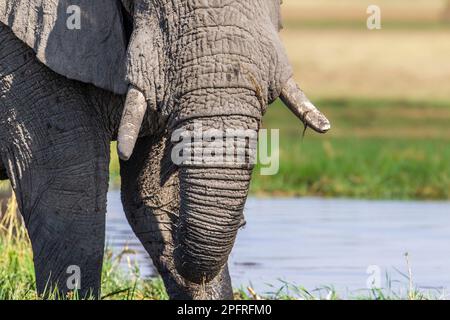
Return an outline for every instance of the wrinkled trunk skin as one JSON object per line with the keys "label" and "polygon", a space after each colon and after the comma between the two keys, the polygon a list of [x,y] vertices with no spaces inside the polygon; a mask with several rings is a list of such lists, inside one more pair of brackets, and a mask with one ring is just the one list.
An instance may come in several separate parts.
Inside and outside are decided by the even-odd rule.
{"label": "wrinkled trunk skin", "polygon": [[[163,279],[170,298],[175,299],[233,299],[232,288],[227,265],[228,256],[233,246],[237,231],[244,224],[243,209],[248,191],[252,166],[243,164],[224,168],[199,165],[194,167],[177,166],[172,162],[171,152],[174,145],[171,141],[172,131],[165,128],[157,135],[139,138],[132,156],[129,161],[121,161],[122,199],[128,220],[134,231],[148,252]],[[254,118],[230,115],[229,116],[205,118],[185,121],[179,126],[190,128],[196,121],[201,121],[204,129],[208,130],[213,127],[221,131],[228,129],[257,129],[260,123]]]}
{"label": "wrinkled trunk skin", "polygon": [[[193,167],[175,166],[171,158],[172,143],[170,131],[164,130],[157,136],[139,138],[132,156],[129,161],[121,161],[122,199],[128,220],[134,231],[148,252],[163,279],[170,298],[175,299],[232,299],[232,287],[227,265],[228,256],[233,246],[237,231],[244,223],[243,210],[249,187],[251,168],[247,165],[224,168],[199,166]],[[214,127],[220,130],[244,128],[258,128],[259,123],[256,119],[239,116],[204,118],[202,122],[205,130]],[[190,126],[194,120],[184,122],[182,126]]]}
{"label": "wrinkled trunk skin", "polygon": [[132,157],[128,162],[121,161],[122,193],[122,199],[127,218],[133,230],[151,257],[164,282],[167,291],[171,299],[232,299],[233,295],[230,276],[226,265],[217,277],[210,282],[200,285],[189,281],[180,275],[175,266],[174,257],[175,243],[174,239],[178,230],[180,198],[178,171],[170,159],[170,136],[167,132],[153,137],[144,137],[139,139]]}
{"label": "wrinkled trunk skin", "polygon": [[238,230],[243,223],[243,211],[248,192],[252,170],[233,168],[204,168],[200,167],[187,167],[181,168],[179,173],[180,185],[180,220],[176,234],[176,248],[174,254],[175,262],[178,270],[182,276],[192,282],[200,284],[209,282],[218,275],[227,262],[230,253],[233,247]]}
{"label": "wrinkled trunk skin", "polygon": [[106,198],[108,186],[109,145],[120,118],[122,99],[88,85],[69,80],[55,73],[37,61],[33,51],[16,38],[9,29],[0,23],[0,162],[7,171],[29,234],[32,246],[38,294],[49,297],[56,289],[62,299],[69,292],[78,288],[79,297],[100,296],[101,273],[104,249]]}
{"label": "wrinkled trunk skin", "polygon": [[[221,271],[226,264],[235,241],[238,230],[244,223],[243,212],[249,189],[253,164],[249,163],[226,163],[212,164],[206,158],[202,163],[186,166],[182,164],[179,169],[180,199],[179,221],[176,232],[174,258],[177,270],[185,279],[198,284],[207,283],[214,279]],[[256,133],[259,127],[258,119],[242,116],[235,116],[231,115],[224,117],[201,118],[183,123],[183,127],[190,127],[190,124],[201,121],[204,132],[214,128],[225,134],[227,129],[252,130]],[[247,154],[256,152],[247,144],[245,150]]]}

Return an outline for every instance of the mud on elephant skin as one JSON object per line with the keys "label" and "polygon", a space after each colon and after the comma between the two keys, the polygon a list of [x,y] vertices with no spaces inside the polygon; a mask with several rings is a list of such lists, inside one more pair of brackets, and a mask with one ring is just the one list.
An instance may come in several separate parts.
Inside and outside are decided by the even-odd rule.
{"label": "mud on elephant skin", "polygon": [[[238,231],[243,223],[243,209],[247,198],[253,166],[251,162],[228,165],[201,163],[175,165],[171,158],[173,132],[178,130],[191,131],[200,122],[204,131],[250,130],[257,132],[268,105],[279,97],[303,123],[318,132],[326,132],[330,127],[329,122],[306,97],[293,80],[292,69],[278,34],[281,23],[279,0],[150,0],[119,1],[109,0],[43,1],[8,0],[0,4],[0,29],[0,154],[18,198],[32,240],[39,292],[49,278],[52,285],[65,284],[67,265],[78,265],[82,271],[81,287],[83,293],[99,293],[109,159],[109,142],[117,138],[119,155],[121,159],[122,201],[129,222],[158,268],[171,298],[206,299],[233,298],[227,262]],[[67,30],[64,21],[70,4],[77,4],[82,13],[81,29]],[[246,154],[254,151],[247,145]]]}

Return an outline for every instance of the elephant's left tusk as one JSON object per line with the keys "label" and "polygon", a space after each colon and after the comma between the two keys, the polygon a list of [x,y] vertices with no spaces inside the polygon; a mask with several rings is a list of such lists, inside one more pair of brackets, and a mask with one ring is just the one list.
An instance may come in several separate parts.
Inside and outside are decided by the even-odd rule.
{"label": "elephant's left tusk", "polygon": [[127,94],[125,105],[118,133],[118,144],[117,148],[120,159],[127,161],[131,156],[133,152],[147,108],[147,102],[143,93],[135,87],[130,87]]}
{"label": "elephant's left tusk", "polygon": [[311,127],[315,131],[321,133],[326,133],[331,127],[329,120],[314,106],[306,96],[302,90],[298,87],[293,78],[290,78],[282,90],[280,98],[286,105],[305,125]]}

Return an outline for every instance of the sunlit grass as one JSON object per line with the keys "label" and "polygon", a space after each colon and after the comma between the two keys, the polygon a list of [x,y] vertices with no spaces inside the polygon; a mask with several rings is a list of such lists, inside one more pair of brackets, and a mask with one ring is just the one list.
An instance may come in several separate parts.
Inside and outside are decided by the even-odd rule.
{"label": "sunlit grass", "polygon": [[[4,213],[0,213],[0,300],[31,300],[40,299],[36,293],[34,269],[32,256],[31,245],[21,217],[17,213],[16,201],[13,197],[8,203],[8,210]],[[139,268],[132,265],[127,273],[119,266],[122,255],[113,255],[111,251],[107,248],[104,263],[102,281],[102,299],[129,300],[158,300],[167,299],[167,295],[164,288],[162,281],[158,279],[149,280],[143,279],[139,276]],[[63,297],[57,295],[55,291],[48,294],[48,299],[79,299],[76,293]]]}
{"label": "sunlit grass", "polygon": [[8,194],[10,191],[10,186],[9,181],[0,181],[0,195]]}
{"label": "sunlit grass", "polygon": [[[283,25],[286,30],[340,30],[358,30],[368,32],[366,23],[367,15],[361,15],[357,18],[347,20],[339,19],[321,20],[297,18],[285,19]],[[450,30],[450,21],[438,20],[412,20],[402,21],[389,20],[383,21],[382,28],[383,31],[406,31],[404,30],[413,31],[433,31]]]}
{"label": "sunlit grass", "polygon": [[437,99],[450,100],[450,95],[447,84],[450,76],[450,63],[447,57],[450,55],[450,44],[448,40],[449,29],[436,30],[418,29],[395,29],[391,30],[386,27],[379,31],[338,28],[290,28],[286,27],[281,34],[286,50],[294,69],[294,74],[296,79],[310,96],[329,98],[340,97],[350,99],[365,97],[369,99],[399,99],[403,100],[418,99],[431,102]]}

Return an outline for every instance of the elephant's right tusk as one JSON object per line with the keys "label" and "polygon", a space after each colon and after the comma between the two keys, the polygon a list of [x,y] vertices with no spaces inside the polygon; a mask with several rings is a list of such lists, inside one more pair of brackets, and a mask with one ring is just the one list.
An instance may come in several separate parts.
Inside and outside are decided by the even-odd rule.
{"label": "elephant's right tusk", "polygon": [[314,106],[306,96],[302,90],[298,87],[293,78],[290,78],[282,90],[280,98],[286,105],[305,125],[311,127],[315,131],[321,133],[326,133],[331,127],[329,120]]}
{"label": "elephant's right tusk", "polygon": [[147,108],[147,102],[143,93],[135,87],[130,87],[127,94],[125,105],[118,133],[118,143],[117,147],[119,158],[125,161],[129,160],[133,152]]}

